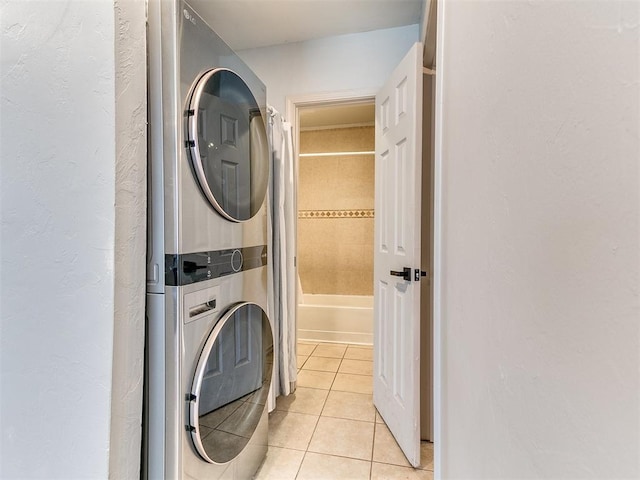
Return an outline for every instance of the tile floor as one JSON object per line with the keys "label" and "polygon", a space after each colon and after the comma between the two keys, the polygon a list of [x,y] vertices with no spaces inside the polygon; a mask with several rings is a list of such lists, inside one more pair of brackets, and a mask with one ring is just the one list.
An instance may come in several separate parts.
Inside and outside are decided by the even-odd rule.
{"label": "tile floor", "polygon": [[354,345],[299,342],[298,347],[298,386],[295,393],[286,397],[279,397],[276,408],[269,416],[269,448],[266,460],[256,476],[256,480],[301,480],[314,479],[331,480],[382,479],[433,480],[433,445],[423,441],[421,450],[422,466],[418,469],[411,468],[381,417],[376,412],[372,399],[372,348]]}

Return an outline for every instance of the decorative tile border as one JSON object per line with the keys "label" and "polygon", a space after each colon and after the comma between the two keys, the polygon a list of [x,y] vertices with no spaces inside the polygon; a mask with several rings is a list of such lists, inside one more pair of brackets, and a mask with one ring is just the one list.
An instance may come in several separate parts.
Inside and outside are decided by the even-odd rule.
{"label": "decorative tile border", "polygon": [[335,218],[374,218],[374,209],[359,209],[357,210],[298,210],[298,219]]}

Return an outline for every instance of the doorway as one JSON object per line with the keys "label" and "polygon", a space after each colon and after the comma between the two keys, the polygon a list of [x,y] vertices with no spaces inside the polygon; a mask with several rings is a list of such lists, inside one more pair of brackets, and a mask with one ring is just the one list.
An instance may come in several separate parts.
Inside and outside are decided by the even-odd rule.
{"label": "doorway", "polygon": [[[328,113],[332,108],[358,103],[371,105],[375,100],[376,91],[357,91],[295,97],[288,97],[287,102],[287,118],[292,119],[294,140],[296,147],[296,151],[304,154],[300,158],[296,157],[296,170],[301,181],[298,185],[298,202],[300,202],[304,179],[305,173],[300,170],[306,166],[299,164],[310,157],[303,156],[308,153],[323,153],[318,151],[306,150],[300,137],[313,125],[305,122],[305,115],[315,110],[326,109]],[[434,413],[433,392],[432,388],[433,380],[433,364],[428,364],[433,358],[433,352],[429,349],[423,349],[423,353],[428,362],[422,364],[422,369],[426,373],[421,380],[421,390],[429,392],[424,399],[421,416],[423,420],[428,419],[427,424],[421,424],[422,439],[434,440],[433,427]],[[424,442],[421,449],[422,466],[430,470],[434,468],[434,444],[430,442]],[[426,129],[431,129],[433,125],[431,121],[433,104],[431,102],[431,95],[425,95],[429,100],[425,107],[424,113],[430,120],[423,122]],[[298,270],[304,278],[305,247],[302,245],[302,252],[298,251]],[[433,162],[432,147],[428,147],[423,150],[424,157],[422,162],[426,165]],[[298,206],[298,210],[303,212],[298,219],[298,229],[305,220],[304,215],[310,214],[304,204]],[[433,227],[431,221],[422,225],[422,234],[431,237],[433,233]],[[432,255],[426,252],[432,249],[433,245],[425,244],[427,250],[423,250],[423,257],[430,260],[427,262],[429,271],[431,271]],[[427,168],[422,170],[425,175],[423,182],[432,182],[432,168]],[[424,198],[423,211],[432,210],[432,200],[430,196]],[[432,91],[432,78],[425,78],[425,91]],[[307,293],[301,281],[297,293],[301,296]],[[331,338],[325,337],[320,342],[340,342],[337,337]],[[306,339],[309,332],[299,333],[301,339]],[[305,351],[301,359],[308,358],[309,353]],[[431,144],[432,139],[429,131],[428,140]],[[426,341],[433,341],[430,334]],[[424,282],[424,288],[432,282]],[[324,125],[328,129],[334,126]],[[316,224],[322,220],[316,219]],[[355,342],[358,343],[373,343],[369,342]],[[375,112],[373,120],[375,125]],[[331,186],[327,187],[331,192]]]}
{"label": "doorway", "polygon": [[298,306],[298,338],[304,341],[373,345],[373,241],[375,185],[374,179],[375,145],[375,107],[372,99],[353,101],[303,107],[298,110],[298,128],[297,263],[299,279]]}

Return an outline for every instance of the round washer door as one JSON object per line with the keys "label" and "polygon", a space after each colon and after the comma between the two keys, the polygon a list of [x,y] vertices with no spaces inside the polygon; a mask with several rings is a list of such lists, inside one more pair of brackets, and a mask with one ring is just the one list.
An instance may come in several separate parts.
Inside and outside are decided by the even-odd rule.
{"label": "round washer door", "polygon": [[248,302],[243,302],[230,307],[214,327],[206,341],[197,365],[190,393],[188,426],[194,446],[200,456],[209,463],[222,464],[233,460],[246,446],[258,425],[266,406],[273,368],[273,337],[268,317],[259,305]]}
{"label": "round washer door", "polygon": [[245,82],[231,70],[220,68],[208,71],[197,81],[190,99],[187,111],[187,144],[194,172],[202,192],[212,206],[226,219],[238,222],[249,220],[259,211],[264,201],[267,189],[269,172],[269,151],[265,123],[258,103]]}

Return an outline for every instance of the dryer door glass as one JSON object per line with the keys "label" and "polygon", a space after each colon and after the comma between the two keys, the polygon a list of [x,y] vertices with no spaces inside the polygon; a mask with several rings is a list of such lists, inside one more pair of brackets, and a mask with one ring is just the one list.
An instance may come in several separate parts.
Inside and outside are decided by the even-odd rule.
{"label": "dryer door glass", "polygon": [[273,340],[270,324],[264,311],[256,304],[245,302],[232,306],[215,325],[206,341],[196,368],[189,401],[189,430],[196,450],[205,461],[218,464],[227,463],[236,457],[246,446],[259,424],[266,406],[273,368]]}
{"label": "dryer door glass", "polygon": [[194,172],[203,193],[214,208],[227,219],[240,222],[248,220],[260,210],[265,198],[269,172],[269,153],[265,123],[260,107],[246,83],[235,73],[226,69],[214,69],[204,74],[196,84],[190,99],[187,115],[187,144]]}

